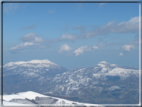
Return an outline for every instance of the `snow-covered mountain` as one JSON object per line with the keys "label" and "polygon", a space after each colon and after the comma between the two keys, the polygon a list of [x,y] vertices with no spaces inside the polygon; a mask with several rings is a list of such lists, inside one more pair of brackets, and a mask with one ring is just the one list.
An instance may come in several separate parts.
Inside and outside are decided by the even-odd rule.
{"label": "snow-covered mountain", "polygon": [[[40,92],[42,89],[42,87],[45,87],[45,90],[47,86],[51,85],[50,82],[54,76],[58,74],[62,74],[63,72],[67,71],[67,69],[60,66],[46,59],[47,60],[33,60],[25,62],[26,61],[12,62],[8,63],[4,65],[3,70],[3,79],[4,85],[3,87],[5,92],[11,94],[9,93],[15,92],[19,92],[31,90],[38,92]],[[16,85],[13,85],[14,84]]]}
{"label": "snow-covered mountain", "polygon": [[95,87],[98,85],[103,84],[107,86],[109,86],[105,89],[109,89],[111,86],[109,88],[110,81],[111,82],[117,83],[118,81],[122,81],[129,78],[133,77],[138,78],[139,74],[139,70],[131,69],[125,69],[118,66],[114,64],[110,64],[104,61],[103,61],[96,65],[90,68],[84,68],[76,69],[66,72],[65,72],[61,75],[56,75],[53,79],[53,84],[56,84],[54,89],[50,91],[51,94],[56,93],[60,95],[61,95],[62,92],[65,95],[70,95],[74,93],[74,91],[77,95],[77,92],[80,93],[80,89],[84,88],[85,87],[94,87],[99,89],[97,90],[101,90],[103,88],[101,87]]}
{"label": "snow-covered mountain", "polygon": [[[11,62],[5,65],[4,66],[4,82],[4,88],[3,86],[5,94],[6,93],[21,92],[31,90],[37,92],[43,93],[47,95],[56,96],[61,98],[65,98],[71,100],[88,103],[121,103],[121,101],[124,103],[130,103],[134,102],[134,103],[138,101],[139,78],[139,70],[128,67],[121,67],[117,65],[113,64],[110,64],[104,61],[103,61],[92,67],[88,68],[79,68],[71,70],[68,70],[48,60],[31,60],[33,61],[29,61],[25,62],[24,61],[16,62]],[[125,98],[132,94],[136,97],[127,100],[123,99]],[[109,95],[110,99],[105,98]],[[104,100],[98,100],[99,98]],[[129,101],[132,100],[132,102]]]}
{"label": "snow-covered mountain", "polygon": [[[28,92],[22,92],[9,95],[3,95],[4,105],[5,106],[10,105],[15,106],[13,105],[18,106],[22,106],[20,105],[24,106],[28,104],[29,105],[40,106],[48,105],[63,106],[67,105],[68,106],[80,106],[84,107],[90,104],[81,103],[68,100],[60,98],[50,96],[44,95],[36,92],[30,91],[26,91]],[[100,106],[99,104],[98,106]]]}
{"label": "snow-covered mountain", "polygon": [[5,64],[3,68],[4,68],[4,77],[5,75],[14,74],[18,74],[28,76],[35,77],[43,75],[51,75],[55,76],[54,75],[62,73],[66,71],[67,69],[64,68],[46,59],[44,60],[33,60],[25,62],[26,61],[12,62]]}

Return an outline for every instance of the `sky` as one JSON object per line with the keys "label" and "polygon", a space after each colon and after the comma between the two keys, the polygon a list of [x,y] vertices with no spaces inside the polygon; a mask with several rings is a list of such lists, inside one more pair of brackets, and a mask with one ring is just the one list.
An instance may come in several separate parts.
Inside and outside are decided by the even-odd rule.
{"label": "sky", "polygon": [[78,68],[83,67],[91,67],[97,64],[102,61],[105,61],[112,64],[116,64],[120,66],[131,66],[139,69],[139,3],[4,3],[3,6],[3,63],[5,64],[9,62],[22,61],[28,61],[36,59],[39,60],[47,59],[55,63],[68,69]]}

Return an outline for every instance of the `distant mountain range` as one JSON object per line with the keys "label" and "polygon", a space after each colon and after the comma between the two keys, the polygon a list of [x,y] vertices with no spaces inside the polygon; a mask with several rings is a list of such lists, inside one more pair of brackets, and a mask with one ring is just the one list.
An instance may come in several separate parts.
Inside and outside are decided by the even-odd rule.
{"label": "distant mountain range", "polygon": [[[11,62],[4,65],[3,70],[3,83],[3,87],[4,93],[10,94],[13,93],[28,91],[30,90],[54,97],[62,98],[73,101],[78,102],[97,104],[137,104],[139,100],[139,70],[133,68],[127,67],[121,67],[117,65],[113,64],[110,64],[104,61],[103,61],[92,67],[88,68],[78,68],[71,70],[67,70],[67,69],[56,64],[46,59],[47,60],[35,60],[24,62],[25,61],[15,62]],[[134,97],[129,97],[129,96],[133,96]]]}

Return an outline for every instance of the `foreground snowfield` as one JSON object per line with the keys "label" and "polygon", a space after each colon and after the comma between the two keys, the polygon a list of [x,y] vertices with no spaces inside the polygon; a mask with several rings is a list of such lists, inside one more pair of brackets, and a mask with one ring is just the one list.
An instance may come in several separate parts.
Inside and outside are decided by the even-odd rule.
{"label": "foreground snowfield", "polygon": [[83,107],[91,105],[96,106],[102,106],[100,105],[96,105],[92,104],[82,103],[72,101],[60,98],[48,96],[35,92],[31,91],[26,91],[28,92],[22,92],[9,95],[3,95],[3,101],[4,99],[3,104],[5,106],[28,106],[28,105],[30,106],[31,105],[35,107],[50,105],[51,106],[83,106]]}

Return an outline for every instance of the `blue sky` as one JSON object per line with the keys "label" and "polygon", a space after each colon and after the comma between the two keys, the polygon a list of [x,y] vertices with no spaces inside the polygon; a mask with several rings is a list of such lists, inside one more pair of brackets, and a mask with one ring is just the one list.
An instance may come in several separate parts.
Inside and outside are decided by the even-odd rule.
{"label": "blue sky", "polygon": [[102,61],[105,61],[109,63],[113,63],[122,66],[132,66],[138,68],[139,66],[139,3],[3,3],[3,40],[4,50],[3,48],[4,56],[4,64],[9,62],[20,61],[27,61],[35,59],[43,60],[41,59],[47,59],[53,62],[66,68],[70,69],[78,67],[91,67],[97,64]]}

